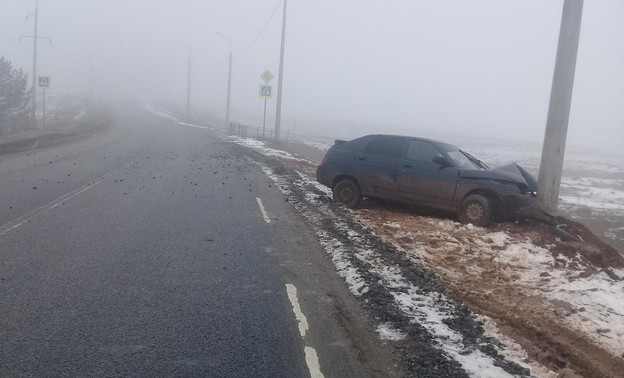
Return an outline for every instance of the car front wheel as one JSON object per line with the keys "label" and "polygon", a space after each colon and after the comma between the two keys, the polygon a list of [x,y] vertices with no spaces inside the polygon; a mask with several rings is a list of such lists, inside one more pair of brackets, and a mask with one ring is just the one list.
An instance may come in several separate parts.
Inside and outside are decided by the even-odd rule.
{"label": "car front wheel", "polygon": [[482,195],[468,195],[463,202],[459,214],[459,219],[461,223],[466,224],[470,223],[476,226],[485,227],[491,224],[493,216],[493,211],[491,201],[486,197]]}
{"label": "car front wheel", "polygon": [[333,188],[333,198],[334,202],[340,203],[344,205],[349,208],[356,208],[360,203],[362,199],[360,190],[356,182],[350,179],[346,179],[338,182]]}

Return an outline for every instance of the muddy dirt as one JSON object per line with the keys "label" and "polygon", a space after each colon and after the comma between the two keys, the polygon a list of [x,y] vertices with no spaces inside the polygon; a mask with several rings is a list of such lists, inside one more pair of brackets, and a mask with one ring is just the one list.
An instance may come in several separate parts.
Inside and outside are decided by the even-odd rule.
{"label": "muddy dirt", "polygon": [[[519,285],[512,275],[506,274],[504,264],[494,261],[493,255],[481,255],[479,249],[470,247],[478,244],[471,240],[480,236],[471,229],[458,229],[452,234],[462,245],[449,243],[445,234],[441,234],[439,224],[424,217],[394,210],[392,205],[380,204],[357,214],[361,220],[372,225],[381,224],[380,231],[388,238],[394,240],[407,251],[413,250],[416,244],[425,251],[418,258],[425,258],[435,271],[441,274],[449,288],[475,311],[495,319],[498,326],[525,348],[529,355],[556,372],[567,367],[586,377],[621,377],[624,370],[624,359],[611,353],[596,345],[592,339],[561,321],[569,312],[578,310],[566,307],[566,302],[554,304],[540,296],[531,294],[530,288]],[[489,231],[504,231],[520,240],[529,239],[536,245],[549,246],[554,256],[564,254],[571,258],[577,269],[588,275],[599,273],[599,268],[620,267],[624,261],[618,253],[609,247],[601,248],[602,244],[563,242],[557,239],[548,228],[540,224],[524,224],[502,223],[494,226]],[[418,230],[418,234],[400,235],[393,226],[400,223],[402,229]],[[591,240],[584,226],[576,224],[573,230]]]}
{"label": "muddy dirt", "polygon": [[590,262],[596,266],[603,268],[624,268],[624,256],[613,247],[604,242],[585,226],[579,222],[561,217],[557,217],[558,224],[566,224],[569,232],[582,238],[583,242],[558,242],[555,246],[555,251],[568,255],[577,252],[581,254]]}

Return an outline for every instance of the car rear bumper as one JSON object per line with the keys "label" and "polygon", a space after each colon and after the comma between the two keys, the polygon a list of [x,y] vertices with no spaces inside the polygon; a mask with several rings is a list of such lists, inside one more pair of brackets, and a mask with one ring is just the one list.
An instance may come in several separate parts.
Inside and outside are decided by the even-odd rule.
{"label": "car rear bumper", "polygon": [[326,166],[322,165],[318,165],[316,171],[316,181],[324,185],[329,186],[325,181],[326,171]]}

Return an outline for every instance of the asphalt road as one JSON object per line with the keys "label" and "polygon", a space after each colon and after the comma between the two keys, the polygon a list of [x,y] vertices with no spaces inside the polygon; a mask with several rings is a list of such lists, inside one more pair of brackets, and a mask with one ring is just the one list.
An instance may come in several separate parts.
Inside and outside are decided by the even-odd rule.
{"label": "asphalt road", "polygon": [[118,113],[112,127],[85,140],[1,157],[0,165],[0,377],[117,376],[304,377],[321,373],[328,377],[395,376],[389,351],[381,345],[317,243],[314,235],[256,164],[237,154],[233,146],[204,129],[172,124],[144,111],[126,109]]}

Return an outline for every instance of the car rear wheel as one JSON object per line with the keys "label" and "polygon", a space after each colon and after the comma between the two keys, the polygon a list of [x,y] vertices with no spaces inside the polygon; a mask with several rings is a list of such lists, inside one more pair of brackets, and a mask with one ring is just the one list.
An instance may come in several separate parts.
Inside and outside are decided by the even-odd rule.
{"label": "car rear wheel", "polygon": [[362,199],[361,194],[359,187],[355,181],[349,179],[345,179],[338,182],[333,188],[333,198],[334,202],[340,203],[344,205],[349,208],[356,208],[360,203]]}
{"label": "car rear wheel", "polygon": [[459,214],[459,219],[461,223],[466,224],[470,223],[476,226],[485,227],[491,224],[493,216],[493,210],[490,199],[482,195],[468,195],[463,202]]}

